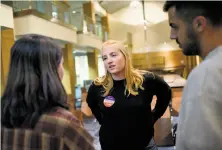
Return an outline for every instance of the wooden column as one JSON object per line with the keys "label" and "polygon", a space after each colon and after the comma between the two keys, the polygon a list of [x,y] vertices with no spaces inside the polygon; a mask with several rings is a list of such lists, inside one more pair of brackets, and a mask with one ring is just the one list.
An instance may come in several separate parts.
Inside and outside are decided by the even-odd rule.
{"label": "wooden column", "polygon": [[101,18],[102,27],[103,31],[103,40],[106,41],[108,40],[109,28],[108,15],[107,13],[107,15]]}
{"label": "wooden column", "polygon": [[14,30],[12,29],[5,29],[1,31],[1,94],[4,90],[4,87],[7,81],[8,71],[9,71],[10,55],[11,47],[13,46],[14,42]]}
{"label": "wooden column", "polygon": [[94,8],[93,3],[91,0],[90,2],[86,3],[83,4],[84,20],[86,21],[87,25],[87,30],[88,32],[96,34],[95,33],[96,29],[95,25],[96,23],[95,12]]}
{"label": "wooden column", "polygon": [[127,47],[128,45],[127,51],[128,49],[130,56],[132,53],[133,46],[132,41],[132,33],[131,32],[127,32]]}
{"label": "wooden column", "polygon": [[184,78],[187,78],[189,74],[192,70],[194,68],[197,66],[197,57],[195,56],[186,56],[185,59],[185,67]]}
{"label": "wooden column", "polygon": [[92,1],[89,1],[91,2],[85,3],[83,5],[83,9],[84,15],[91,19],[92,21],[92,23],[96,23],[95,12]]}
{"label": "wooden column", "polygon": [[92,53],[87,53],[88,59],[89,73],[89,79],[94,80],[97,76],[98,78],[98,50],[94,50],[94,52]]}
{"label": "wooden column", "polygon": [[70,83],[66,83],[66,84],[70,84],[71,91],[72,92],[68,94],[68,102],[70,105],[70,111],[73,113],[75,113],[75,106],[74,108],[75,100],[75,88],[76,82],[75,65],[75,58],[74,60],[72,51],[73,47],[72,44],[67,44],[66,43],[65,48],[63,52],[64,62],[64,67],[67,72],[68,70],[69,78]]}
{"label": "wooden column", "polygon": [[200,56],[196,56],[197,64],[198,66],[203,60]]}
{"label": "wooden column", "polygon": [[[4,78],[2,74],[3,74],[2,71],[3,73],[2,68],[2,61],[1,64],[1,87],[0,92],[1,90],[1,97],[4,91]],[[1,57],[1,59],[2,59],[2,58]]]}

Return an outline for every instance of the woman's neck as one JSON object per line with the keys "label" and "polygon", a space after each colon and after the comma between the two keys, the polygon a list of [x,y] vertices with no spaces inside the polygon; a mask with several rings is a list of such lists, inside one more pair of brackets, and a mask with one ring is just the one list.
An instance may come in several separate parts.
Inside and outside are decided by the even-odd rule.
{"label": "woman's neck", "polygon": [[115,80],[121,80],[125,79],[125,74],[123,73],[120,73],[116,74],[111,74],[114,81]]}

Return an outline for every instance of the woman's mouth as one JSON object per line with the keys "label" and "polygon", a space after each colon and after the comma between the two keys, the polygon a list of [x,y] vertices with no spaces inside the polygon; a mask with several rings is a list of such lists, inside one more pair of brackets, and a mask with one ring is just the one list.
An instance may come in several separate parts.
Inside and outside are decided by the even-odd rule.
{"label": "woman's mouth", "polygon": [[113,69],[115,66],[116,65],[111,65],[110,64],[109,69]]}

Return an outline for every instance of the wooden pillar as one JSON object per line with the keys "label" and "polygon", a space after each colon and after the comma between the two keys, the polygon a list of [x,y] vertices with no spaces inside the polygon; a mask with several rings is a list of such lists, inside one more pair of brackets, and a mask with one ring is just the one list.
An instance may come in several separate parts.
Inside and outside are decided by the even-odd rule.
{"label": "wooden pillar", "polygon": [[67,71],[69,75],[68,75],[70,83],[64,83],[66,84],[70,84],[70,87],[69,85],[71,92],[72,93],[68,93],[68,102],[70,106],[70,111],[73,113],[75,113],[75,88],[76,82],[75,65],[75,58],[74,60],[72,51],[73,47],[72,44],[67,44],[66,43],[65,48],[63,52],[64,62],[64,67],[66,71]]}
{"label": "wooden pillar", "polygon": [[128,49],[130,56],[132,53],[133,46],[132,43],[132,33],[131,32],[127,32],[127,47],[128,45],[127,51]]}
{"label": "wooden pillar", "polygon": [[196,56],[197,64],[198,66],[203,60],[200,56]]}
{"label": "wooden pillar", "polygon": [[106,41],[108,40],[108,35],[110,30],[109,29],[108,15],[107,13],[107,15],[101,18],[102,25],[103,35],[103,40]]}
{"label": "wooden pillar", "polygon": [[[3,72],[2,69],[2,61],[1,64],[1,87],[0,92],[1,90],[1,97],[4,91],[4,79],[2,73]],[[2,59],[2,58],[1,57],[1,59]]]}
{"label": "wooden pillar", "polygon": [[184,78],[187,78],[189,74],[192,70],[192,69],[196,67],[198,63],[197,61],[197,57],[195,56],[186,56],[185,59],[185,65],[186,63],[185,67]]}
{"label": "wooden pillar", "polygon": [[93,2],[91,1],[83,4],[84,20],[86,21],[87,25],[87,31],[90,32],[94,33],[95,35],[95,29],[96,31],[95,27],[96,21],[95,15],[95,11],[94,9]]}
{"label": "wooden pillar", "polygon": [[94,80],[97,76],[98,78],[98,50],[94,50],[94,52],[92,53],[87,53],[88,59],[89,73],[89,79]]}
{"label": "wooden pillar", "polygon": [[83,9],[84,15],[92,20],[92,23],[96,23],[95,12],[94,8],[93,3],[91,0],[90,2],[86,3],[83,4]]}
{"label": "wooden pillar", "polygon": [[10,55],[11,47],[13,46],[14,42],[14,30],[12,29],[5,29],[1,31],[1,94],[4,90],[4,87],[7,81],[8,71],[9,71]]}

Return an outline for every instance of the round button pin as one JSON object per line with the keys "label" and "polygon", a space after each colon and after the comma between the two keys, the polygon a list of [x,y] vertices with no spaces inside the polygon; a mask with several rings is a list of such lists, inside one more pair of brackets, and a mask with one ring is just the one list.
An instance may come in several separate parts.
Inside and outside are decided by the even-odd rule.
{"label": "round button pin", "polygon": [[112,96],[109,96],[105,97],[105,98],[103,102],[106,107],[111,107],[115,102],[115,98]]}

